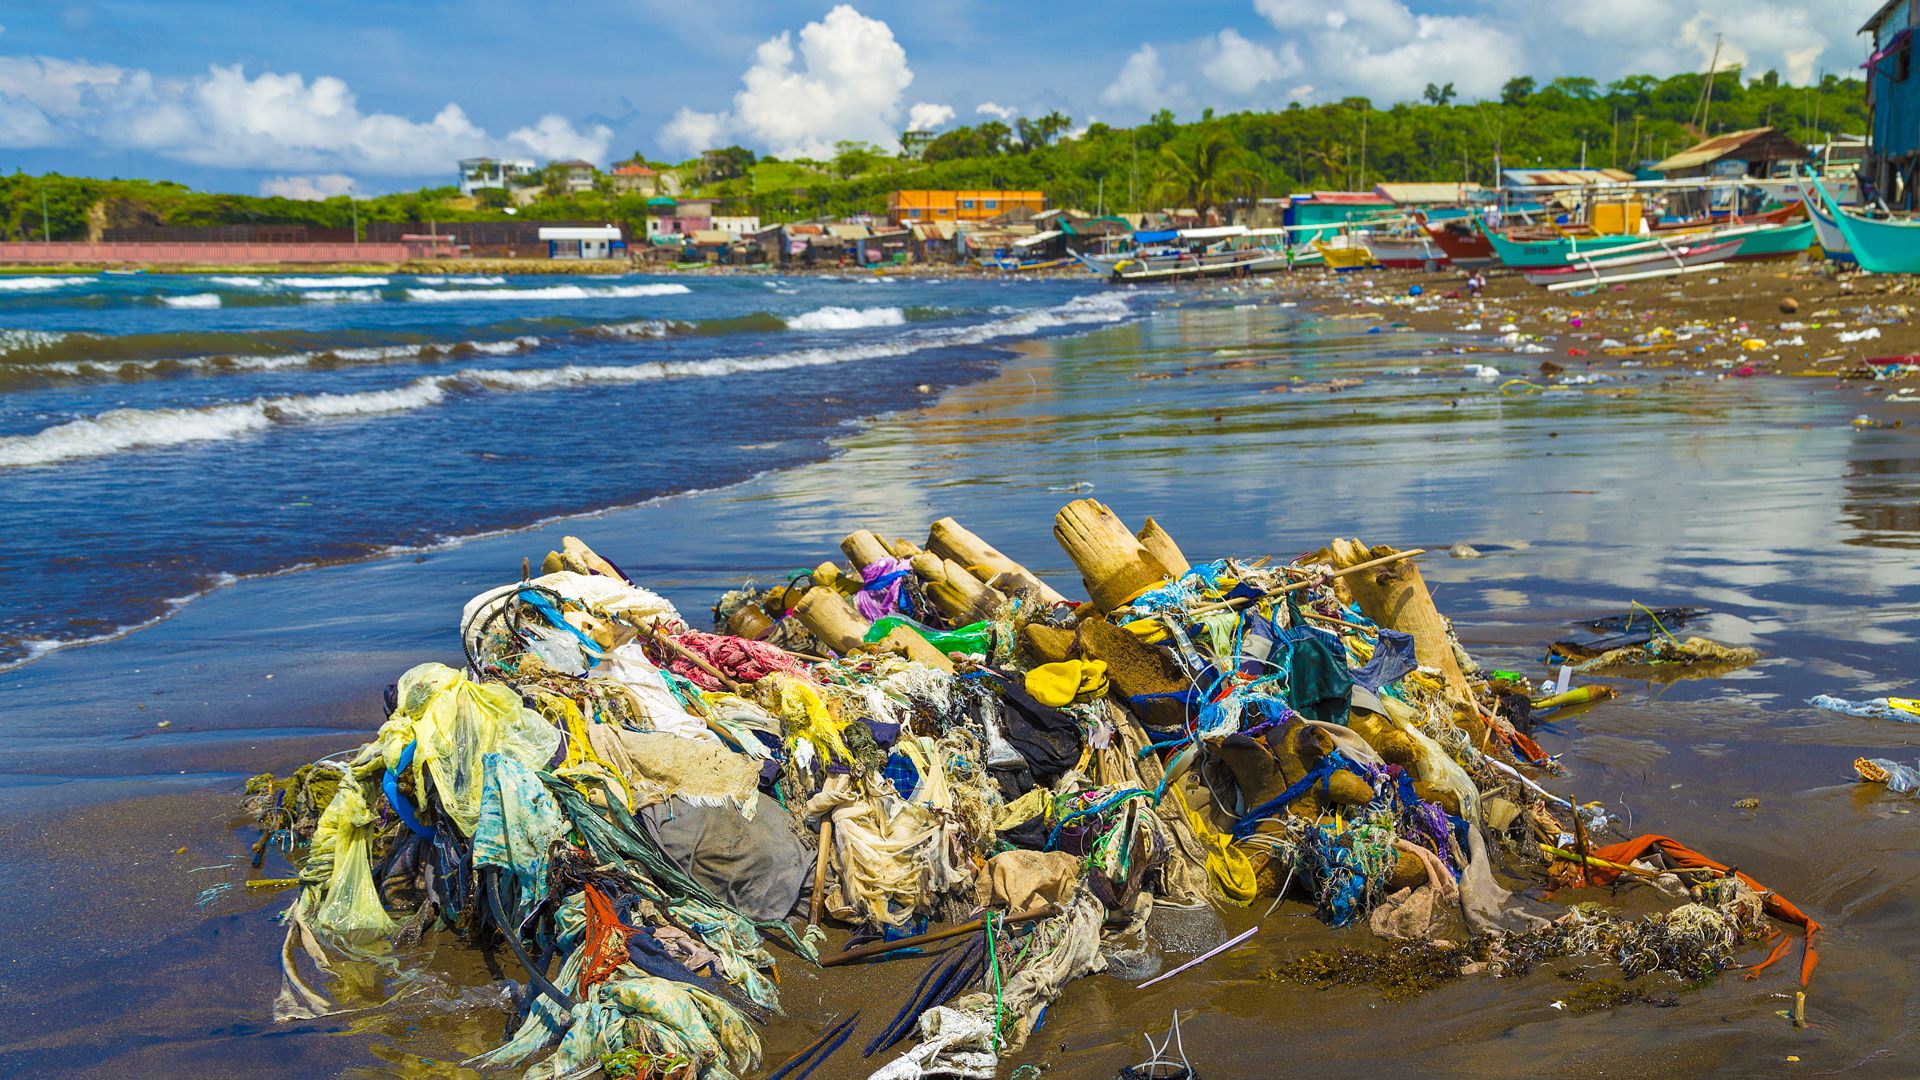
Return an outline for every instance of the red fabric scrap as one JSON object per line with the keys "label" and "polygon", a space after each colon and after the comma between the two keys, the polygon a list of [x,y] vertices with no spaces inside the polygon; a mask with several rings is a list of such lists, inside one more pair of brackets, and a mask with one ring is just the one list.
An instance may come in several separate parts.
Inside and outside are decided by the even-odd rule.
{"label": "red fabric scrap", "polygon": [[[690,630],[674,638],[678,644],[701,657],[738,682],[749,683],[777,672],[805,676],[805,665],[794,656],[770,644],[739,637]],[[723,690],[721,681],[685,657],[674,654],[668,667],[673,673],[684,677],[705,690]]]}

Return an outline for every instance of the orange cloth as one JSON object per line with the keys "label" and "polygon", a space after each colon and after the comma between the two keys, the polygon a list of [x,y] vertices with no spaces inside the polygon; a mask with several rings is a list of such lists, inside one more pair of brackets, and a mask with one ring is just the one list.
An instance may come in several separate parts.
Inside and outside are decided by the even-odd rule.
{"label": "orange cloth", "polygon": [[[1628,865],[1656,846],[1673,863],[1683,868],[1709,868],[1724,872],[1728,867],[1712,860],[1668,837],[1648,834],[1622,843],[1590,850],[1591,857],[1615,863]],[[1764,909],[1773,917],[1802,926],[1806,931],[1801,966],[1801,984],[1806,986],[1819,957],[1812,945],[1812,938],[1822,927],[1789,901],[1772,893],[1746,874],[1738,873],[1739,879],[1764,896]],[[1616,879],[1621,871],[1590,866],[1585,870],[1589,880],[1596,884],[1605,885]],[[1778,960],[1787,950],[1789,942],[1782,939],[1767,958],[1752,969],[1756,973]]]}

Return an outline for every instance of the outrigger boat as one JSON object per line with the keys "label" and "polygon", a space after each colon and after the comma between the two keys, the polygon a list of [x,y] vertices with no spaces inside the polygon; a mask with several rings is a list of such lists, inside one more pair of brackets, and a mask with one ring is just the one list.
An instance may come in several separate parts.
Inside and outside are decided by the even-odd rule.
{"label": "outrigger boat", "polygon": [[[1543,235],[1541,230],[1514,231],[1505,236],[1483,229],[1495,252],[1508,267],[1524,270],[1563,267],[1584,258],[1600,257],[1644,243],[1648,238],[1631,234],[1588,236]],[[1731,261],[1752,261],[1792,257],[1816,242],[1811,220],[1790,225],[1748,225],[1668,235],[1705,243],[1738,238],[1741,242],[1738,251],[1727,258]]]}
{"label": "outrigger boat", "polygon": [[1114,266],[1109,279],[1116,284],[1243,276],[1258,273],[1267,273],[1287,269],[1290,261],[1285,252],[1265,249],[1207,253],[1196,255],[1188,253],[1173,259],[1155,258],[1140,260],[1123,259]]}
{"label": "outrigger boat", "polygon": [[1835,218],[1817,195],[1806,206],[1820,246],[1829,260],[1845,264],[1853,264],[1857,261]]}
{"label": "outrigger boat", "polygon": [[1725,266],[1742,243],[1738,240],[1686,245],[1682,241],[1662,238],[1642,242],[1644,249],[1603,258],[1588,257],[1577,265],[1526,270],[1524,275],[1530,283],[1558,291],[1601,282],[1639,280],[1696,272]]}

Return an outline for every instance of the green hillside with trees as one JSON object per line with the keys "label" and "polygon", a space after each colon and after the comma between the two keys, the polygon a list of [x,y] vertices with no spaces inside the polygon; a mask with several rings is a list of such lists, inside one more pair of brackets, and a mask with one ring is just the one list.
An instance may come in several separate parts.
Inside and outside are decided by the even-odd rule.
{"label": "green hillside with trees", "polygon": [[[1211,110],[1183,125],[1167,111],[1132,129],[1096,123],[1073,135],[1073,119],[1057,113],[1007,124],[993,121],[944,133],[927,145],[920,161],[904,159],[865,144],[843,143],[832,161],[778,161],[736,147],[679,165],[654,165],[677,174],[688,193],[727,197],[727,214],[754,214],[769,221],[884,210],[887,193],[898,188],[1044,190],[1051,205],[1113,211],[1178,205],[1197,208],[1317,189],[1355,190],[1383,181],[1491,181],[1496,154],[1505,167],[1609,166],[1629,169],[1721,132],[1770,125],[1807,144],[1866,129],[1863,83],[1827,74],[1818,87],[1784,86],[1773,71],[1749,80],[1738,69],[1713,76],[1631,76],[1604,85],[1588,78],[1512,79],[1497,100],[1463,102],[1450,85],[1428,87],[1422,99],[1379,108],[1362,96],[1310,107],[1217,115]],[[503,206],[462,209],[451,186],[349,201],[344,195],[319,202],[199,192],[168,182],[14,174],[0,177],[0,235],[14,239],[85,239],[92,225],[300,224],[337,229],[377,221],[503,220]],[[647,213],[643,196],[599,191],[564,196],[550,177],[545,196],[517,212],[528,219],[638,221]]]}

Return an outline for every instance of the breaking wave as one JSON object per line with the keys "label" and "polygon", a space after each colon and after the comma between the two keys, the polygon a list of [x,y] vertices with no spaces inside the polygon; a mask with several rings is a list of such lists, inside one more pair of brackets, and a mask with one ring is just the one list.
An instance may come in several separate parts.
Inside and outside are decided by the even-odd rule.
{"label": "breaking wave", "polygon": [[163,296],[159,298],[163,304],[173,308],[190,309],[209,309],[222,307],[221,297],[213,292],[181,296]]}
{"label": "breaking wave", "polygon": [[460,302],[476,300],[560,300],[610,298],[625,298],[685,294],[692,291],[687,285],[675,283],[663,283],[608,287],[589,287],[569,284],[521,289],[428,289],[410,288],[405,291],[411,300],[428,302]]}
{"label": "breaking wave", "polygon": [[350,276],[337,276],[333,277],[283,277],[273,279],[274,283],[292,288],[311,289],[342,289],[376,287],[388,285],[390,280],[384,277]]}
{"label": "breaking wave", "polygon": [[0,291],[24,291],[56,288],[69,284],[79,278],[57,277],[8,277],[0,276]]}
{"label": "breaking wave", "polygon": [[465,369],[451,374],[422,377],[397,388],[346,394],[296,395],[190,408],[120,409],[59,424],[30,435],[0,437],[0,467],[43,465],[125,451],[239,437],[286,423],[329,418],[402,412],[438,405],[460,388],[501,392],[530,392],[588,385],[629,384],[676,378],[711,377],[835,364],[908,355],[928,349],[979,344],[1060,327],[1117,322],[1130,314],[1126,300],[1117,294],[1103,293],[1074,299],[1064,304],[978,325],[907,331],[887,341],[759,355],[624,365],[569,365],[544,369]]}
{"label": "breaking wave", "polygon": [[875,307],[859,309],[834,306],[827,306],[811,312],[788,317],[784,320],[791,329],[803,331],[824,330],[843,330],[904,325],[906,321],[905,311],[898,307]]}

